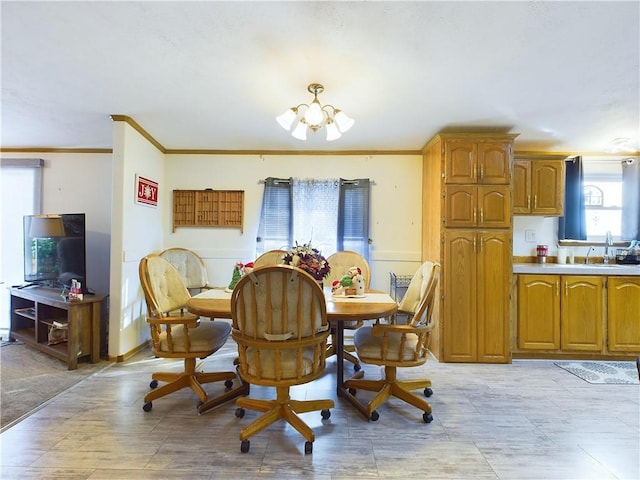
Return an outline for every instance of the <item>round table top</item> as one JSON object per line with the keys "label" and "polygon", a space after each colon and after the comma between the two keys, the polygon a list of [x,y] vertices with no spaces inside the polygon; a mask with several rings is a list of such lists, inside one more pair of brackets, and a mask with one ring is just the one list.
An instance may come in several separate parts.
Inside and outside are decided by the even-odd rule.
{"label": "round table top", "polygon": [[[326,299],[327,318],[331,321],[355,321],[381,318],[390,316],[397,311],[397,304],[388,294],[372,291],[366,294],[364,298],[333,297],[329,294],[325,295]],[[190,312],[204,317],[215,318],[231,318],[231,294],[222,289],[213,289],[204,291],[188,300],[187,308]]]}

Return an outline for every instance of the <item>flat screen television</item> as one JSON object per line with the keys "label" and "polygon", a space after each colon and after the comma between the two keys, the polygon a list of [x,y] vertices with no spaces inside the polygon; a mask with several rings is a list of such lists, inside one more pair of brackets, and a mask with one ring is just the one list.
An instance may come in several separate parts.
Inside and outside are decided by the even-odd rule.
{"label": "flat screen television", "polygon": [[81,282],[83,291],[86,291],[86,250],[85,213],[75,213],[73,214],[39,215],[28,215],[23,217],[24,255],[24,281],[29,283],[57,287],[69,287],[73,278]]}

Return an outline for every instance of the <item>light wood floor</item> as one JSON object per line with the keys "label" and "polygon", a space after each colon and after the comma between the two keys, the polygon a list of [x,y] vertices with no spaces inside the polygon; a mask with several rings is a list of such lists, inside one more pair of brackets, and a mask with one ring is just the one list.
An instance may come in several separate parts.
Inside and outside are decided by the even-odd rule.
{"label": "light wood floor", "polygon": [[[248,411],[243,419],[235,418],[233,401],[199,416],[196,410],[197,396],[186,390],[155,401],[152,412],[142,412],[142,402],[153,370],[180,368],[180,364],[153,358],[148,351],[127,362],[114,364],[67,391],[0,435],[1,459],[0,478],[7,479],[221,479],[349,479],[353,478],[514,479],[640,479],[640,387],[636,385],[592,385],[553,365],[551,361],[518,360],[509,365],[443,364],[431,360],[422,368],[400,370],[400,376],[430,376],[435,394],[430,399],[435,420],[430,424],[423,423],[421,412],[394,400],[379,408],[380,421],[367,422],[342,400],[337,400],[330,419],[323,422],[318,412],[302,415],[316,433],[313,454],[304,456],[304,439],[293,429],[279,422],[251,439],[250,453],[240,454],[239,429],[259,414]],[[328,360],[327,374],[318,381],[293,389],[293,398],[334,398],[335,357]],[[235,344],[230,343],[204,364],[207,369],[229,370],[235,354]],[[272,390],[252,386],[252,395],[270,397]],[[367,377],[376,378],[380,373],[377,367],[365,367]],[[223,385],[207,385],[209,393],[222,392]],[[359,396],[366,398],[370,393],[360,391]]]}

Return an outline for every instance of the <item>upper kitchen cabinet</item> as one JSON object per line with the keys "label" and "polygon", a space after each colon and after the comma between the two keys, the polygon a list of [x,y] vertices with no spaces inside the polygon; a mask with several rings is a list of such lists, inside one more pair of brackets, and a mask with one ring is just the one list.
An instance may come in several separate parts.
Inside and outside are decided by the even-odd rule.
{"label": "upper kitchen cabinet", "polygon": [[480,137],[470,134],[463,136],[449,136],[441,134],[444,139],[444,179],[446,184],[509,184],[511,179],[510,170],[510,161],[512,153],[511,143],[502,140],[493,141],[485,137],[479,141]]}
{"label": "upper kitchen cabinet", "polygon": [[443,220],[446,227],[509,228],[511,225],[511,195],[511,188],[507,185],[492,185],[484,186],[462,185],[446,185],[443,198],[445,215]]}
{"label": "upper kitchen cabinet", "polygon": [[514,162],[512,175],[513,181],[513,215],[563,216],[564,211],[565,181],[565,157],[556,157],[547,156],[543,157],[517,157]]}

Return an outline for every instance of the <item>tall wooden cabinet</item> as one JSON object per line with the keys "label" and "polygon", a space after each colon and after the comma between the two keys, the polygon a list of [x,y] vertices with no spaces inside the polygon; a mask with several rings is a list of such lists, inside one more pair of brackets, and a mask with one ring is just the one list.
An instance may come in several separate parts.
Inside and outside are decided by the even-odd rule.
{"label": "tall wooden cabinet", "polygon": [[483,133],[442,133],[435,136],[423,149],[423,260],[437,260],[442,264],[440,298],[438,315],[439,323],[430,348],[441,361],[462,362],[506,363],[510,361],[509,336],[509,301],[512,249],[511,168],[515,135],[507,134],[488,135]]}

